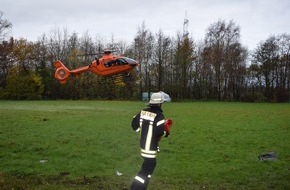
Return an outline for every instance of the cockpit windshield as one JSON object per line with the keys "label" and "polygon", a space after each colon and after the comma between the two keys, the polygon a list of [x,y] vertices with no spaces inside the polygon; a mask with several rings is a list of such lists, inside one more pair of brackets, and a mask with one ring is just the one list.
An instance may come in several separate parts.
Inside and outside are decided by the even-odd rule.
{"label": "cockpit windshield", "polygon": [[132,59],[127,57],[124,57],[120,59],[124,59],[124,62],[125,60],[128,64],[132,65],[130,64],[135,64],[133,65],[137,64],[135,60]]}

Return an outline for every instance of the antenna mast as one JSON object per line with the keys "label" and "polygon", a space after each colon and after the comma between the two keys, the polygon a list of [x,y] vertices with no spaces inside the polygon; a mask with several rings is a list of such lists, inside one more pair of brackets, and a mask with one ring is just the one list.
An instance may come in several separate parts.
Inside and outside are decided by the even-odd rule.
{"label": "antenna mast", "polygon": [[188,37],[188,33],[189,35],[188,30],[189,20],[187,18],[187,12],[186,10],[185,15],[183,26],[183,38],[184,38]]}

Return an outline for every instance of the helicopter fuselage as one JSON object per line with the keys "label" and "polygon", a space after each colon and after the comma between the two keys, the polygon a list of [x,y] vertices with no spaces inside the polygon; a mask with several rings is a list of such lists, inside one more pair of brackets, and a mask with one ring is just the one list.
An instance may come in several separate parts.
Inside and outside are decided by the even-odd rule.
{"label": "helicopter fuselage", "polygon": [[57,69],[55,73],[55,78],[60,81],[60,83],[64,84],[68,81],[67,80],[71,74],[78,76],[82,73],[88,71],[90,71],[95,74],[101,76],[106,76],[104,77],[116,75],[125,72],[129,72],[135,68],[138,64],[138,62],[130,58],[121,56],[114,56],[110,54],[104,54],[103,57],[102,57],[91,62],[91,64],[86,66],[70,70],[59,60],[55,61],[54,64]]}

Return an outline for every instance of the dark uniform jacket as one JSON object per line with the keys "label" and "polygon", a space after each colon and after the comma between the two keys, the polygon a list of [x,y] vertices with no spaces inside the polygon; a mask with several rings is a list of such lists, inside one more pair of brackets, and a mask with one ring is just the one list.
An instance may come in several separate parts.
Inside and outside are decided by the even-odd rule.
{"label": "dark uniform jacket", "polygon": [[135,116],[134,117],[132,121],[132,128],[137,132],[141,132],[140,146],[141,150],[141,156],[145,158],[156,158],[157,152],[158,142],[165,132],[164,131],[164,123],[165,121],[162,109],[158,106],[152,106],[148,108],[143,110],[142,110]]}

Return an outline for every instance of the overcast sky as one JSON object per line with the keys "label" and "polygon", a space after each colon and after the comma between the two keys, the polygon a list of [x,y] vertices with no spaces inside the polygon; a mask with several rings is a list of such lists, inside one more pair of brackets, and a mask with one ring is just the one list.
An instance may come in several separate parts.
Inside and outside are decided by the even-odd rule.
{"label": "overcast sky", "polygon": [[155,35],[161,29],[167,35],[176,37],[177,32],[182,32],[186,12],[188,21],[189,19],[188,31],[191,37],[198,41],[204,38],[207,29],[211,24],[216,22],[220,19],[228,22],[232,20],[241,28],[241,42],[252,51],[257,46],[259,42],[266,40],[270,35],[275,35],[285,33],[290,34],[290,0],[101,0],[0,0],[0,9],[4,14],[2,18],[9,20],[13,24],[12,31],[12,37],[17,38],[23,37],[28,40],[35,41],[45,33],[48,34],[52,30],[56,28],[62,29],[66,28],[70,34],[74,32],[78,33],[80,38],[86,31],[93,39],[98,36],[109,42],[113,36],[116,41],[121,40],[132,42],[140,26],[144,22],[146,27]]}

